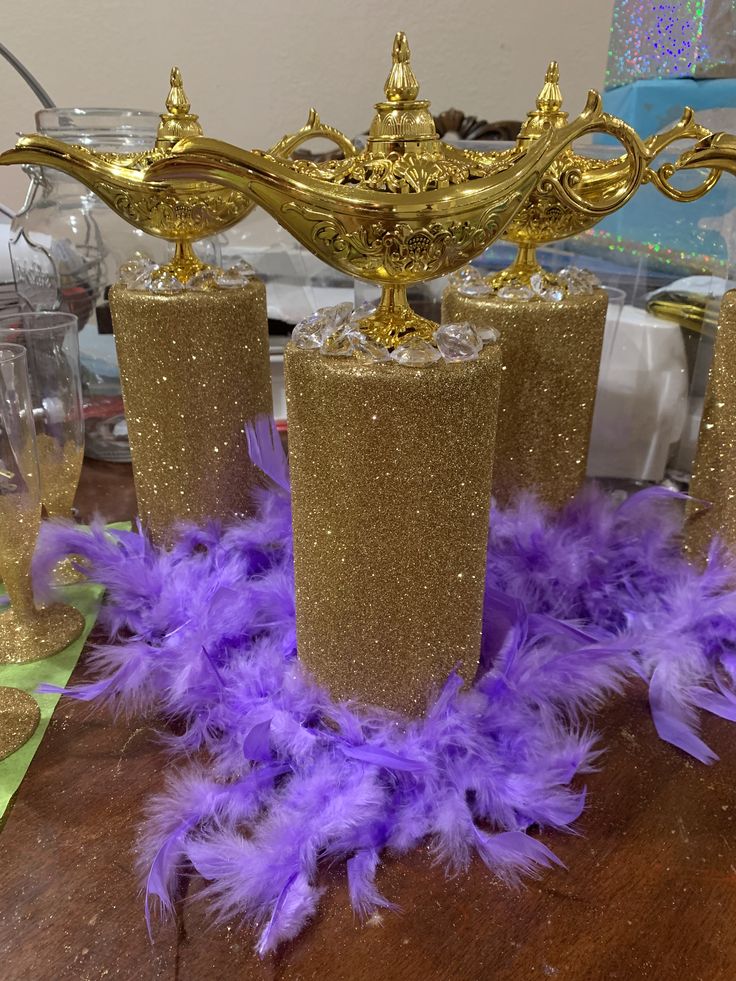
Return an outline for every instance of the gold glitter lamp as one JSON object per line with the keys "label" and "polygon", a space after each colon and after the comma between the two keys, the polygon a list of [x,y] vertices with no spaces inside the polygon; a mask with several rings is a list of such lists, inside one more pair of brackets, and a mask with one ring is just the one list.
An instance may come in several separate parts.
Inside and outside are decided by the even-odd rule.
{"label": "gold glitter lamp", "polygon": [[245,217],[254,204],[243,194],[203,181],[172,184],[164,181],[153,187],[145,175],[150,164],[168,157],[172,147],[183,137],[203,134],[197,115],[191,113],[178,67],[171,70],[169,93],[154,147],[149,150],[130,154],[97,152],[87,147],[36,134],[22,135],[14,148],[0,154],[0,165],[31,164],[55,168],[73,177],[88,187],[122,218],[144,232],[173,242],[176,250],[172,261],[157,272],[157,276],[172,274],[184,282],[205,267],[193,251],[192,242],[225,230]]}
{"label": "gold glitter lamp", "polygon": [[247,452],[243,428],[246,421],[272,409],[265,287],[245,263],[226,270],[207,267],[195,254],[192,242],[224,230],[244,217],[255,205],[244,193],[205,181],[152,182],[145,176],[152,163],[165,160],[179,139],[203,133],[197,116],[191,113],[179,70],[174,68],[155,146],[151,150],[130,155],[98,152],[38,135],[22,136],[16,148],[0,155],[0,164],[30,163],[60,169],[89,187],[123,218],[145,232],[173,241],[174,256],[164,267],[142,260],[132,260],[121,267],[121,281],[111,289],[110,300],[132,455],[139,513],[154,539],[165,542],[177,520],[227,519],[252,509],[252,491],[259,478]]}
{"label": "gold glitter lamp", "polygon": [[[553,509],[562,506],[577,492],[585,477],[607,308],[607,297],[594,276],[581,269],[566,269],[557,275],[543,269],[537,261],[536,247],[582,233],[629,202],[641,184],[652,183],[666,196],[681,201],[694,200],[712,187],[718,176],[711,175],[696,191],[680,191],[667,181],[673,169],[664,164],[657,172],[651,166],[657,156],[674,142],[703,137],[708,131],[694,121],[692,111],[686,108],[679,122],[669,130],[643,142],[624,122],[608,116],[608,131],[619,138],[627,152],[610,160],[579,154],[568,144],[556,157],[501,236],[518,246],[516,257],[508,268],[484,277],[479,270],[469,266],[454,275],[443,297],[442,321],[468,321],[482,329],[492,325],[501,333],[504,361],[497,440],[494,494],[501,504],[507,504],[520,489],[533,488]],[[550,63],[534,110],[528,113],[515,147],[498,155],[512,157],[550,132],[562,130],[567,125],[556,62]]]}
{"label": "gold glitter lamp", "polygon": [[[377,311],[362,324],[366,333],[383,345],[393,346],[410,334],[431,340],[437,325],[416,315],[406,301],[406,287],[412,284],[444,275],[466,264],[492,243],[515,217],[544,174],[567,146],[590,132],[607,132],[620,140],[636,164],[636,176],[617,194],[621,204],[628,200],[644,169],[645,149],[632,129],[602,112],[600,96],[591,90],[584,110],[576,120],[555,126],[540,122],[536,136],[501,154],[457,149],[439,139],[427,101],[418,99],[419,86],[411,66],[408,42],[401,32],[394,41],[392,69],[385,85],[385,101],[378,103],[365,150],[358,151],[340,131],[322,126],[314,112],[304,128],[268,152],[242,149],[224,142],[196,136],[184,137],[166,158],[150,165],[148,179],[216,182],[250,196],[313,253],[343,273],[379,284],[383,292]],[[321,163],[291,159],[285,154],[298,142],[325,135],[337,142],[346,157]],[[561,188],[572,182],[560,180]]]}
{"label": "gold glitter lamp", "polygon": [[[487,277],[486,284],[494,290],[508,289],[507,298],[528,298],[517,294],[534,286],[534,291],[549,290],[560,294],[553,300],[577,291],[574,277],[557,276],[543,269],[537,261],[536,250],[539,246],[572,237],[590,229],[626,204],[643,184],[652,183],[666,196],[682,202],[697,199],[715,184],[718,175],[712,174],[703,186],[695,190],[681,191],[668,181],[675,168],[666,164],[656,170],[651,166],[662,152],[676,142],[700,139],[710,134],[708,130],[696,122],[691,108],[685,108],[679,122],[668,130],[642,141],[630,127],[621,120],[608,116],[608,132],[620,139],[626,150],[625,154],[609,159],[577,153],[569,143],[555,158],[543,177],[503,232],[502,237],[518,246],[517,256],[508,268]],[[514,149],[505,153],[513,154],[535,142],[551,127],[556,131],[567,126],[568,113],[564,111],[558,64],[553,60],[548,67],[543,86],[536,100],[536,108],[528,113]]]}
{"label": "gold glitter lamp", "polygon": [[[292,494],[298,644],[301,658],[337,699],[355,697],[412,713],[421,712],[432,689],[456,667],[468,682],[478,666],[497,402],[501,372],[500,350],[492,330],[478,331],[463,322],[441,327],[411,311],[406,298],[407,285],[451,273],[495,241],[565,145],[588,132],[612,130],[594,92],[579,118],[557,129],[547,126],[537,139],[503,157],[457,149],[439,141],[427,100],[421,100],[405,35],[395,37],[384,100],[377,104],[366,148],[359,152],[335,130],[345,158],[318,163],[288,159],[280,148],[266,154],[199,137],[183,138],[167,159],[150,167],[151,179],[214,181],[248,194],[311,251],[341,272],[379,284],[383,294],[376,310],[321,310],[296,327],[285,356]],[[284,142],[310,138],[317,117],[314,113],[302,131]],[[621,139],[638,147],[635,136],[624,128]]]}

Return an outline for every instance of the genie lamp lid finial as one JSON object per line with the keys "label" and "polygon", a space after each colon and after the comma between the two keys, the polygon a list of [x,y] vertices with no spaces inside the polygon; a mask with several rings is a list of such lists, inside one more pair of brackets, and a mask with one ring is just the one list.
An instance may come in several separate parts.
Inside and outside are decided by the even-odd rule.
{"label": "genie lamp lid finial", "polygon": [[419,84],[410,65],[411,52],[405,32],[398,32],[394,39],[392,54],[392,67],[384,88],[387,100],[393,102],[415,100],[419,91]]}
{"label": "genie lamp lid finial", "polygon": [[548,66],[545,78],[545,83],[537,98],[536,102],[537,110],[546,114],[557,113],[560,109],[562,105],[562,96],[559,84],[559,69],[557,61],[551,61]]}
{"label": "genie lamp lid finial", "polygon": [[438,143],[439,139],[433,118],[429,110],[429,101],[417,99],[419,84],[411,67],[409,43],[404,32],[398,32],[394,39],[392,53],[392,67],[384,87],[386,101],[375,104],[376,111],[370,128],[368,144],[371,151],[382,150],[386,151],[405,152],[410,145],[425,141],[424,154],[436,155],[437,150],[431,147],[431,143]]}
{"label": "genie lamp lid finial", "polygon": [[538,138],[550,123],[556,130],[567,124],[568,114],[562,110],[563,99],[559,84],[559,69],[557,61],[550,61],[545,76],[545,82],[536,100],[536,109],[529,112],[520,132],[519,137],[519,142]]}
{"label": "genie lamp lid finial", "polygon": [[188,136],[203,136],[203,130],[198,121],[198,116],[190,112],[191,106],[183,87],[181,73],[178,67],[174,66],[170,74],[170,89],[166,102],[167,112],[161,114],[156,143],[157,148],[165,148],[173,146],[182,138]]}

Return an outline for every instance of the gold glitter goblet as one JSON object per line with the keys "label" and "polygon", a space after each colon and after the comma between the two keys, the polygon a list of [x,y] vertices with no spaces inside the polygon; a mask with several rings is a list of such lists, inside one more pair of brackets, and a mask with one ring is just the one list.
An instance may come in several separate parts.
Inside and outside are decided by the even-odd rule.
{"label": "gold glitter goblet", "polygon": [[41,519],[41,495],[34,420],[28,378],[26,348],[15,344],[0,344],[0,569],[10,602],[10,609],[0,616],[0,663],[20,663],[42,659],[61,651],[83,631],[84,618],[76,609],[58,604],[39,610],[34,604],[30,568]]}
{"label": "gold glitter goblet", "polygon": [[[48,518],[70,518],[81,471],[84,451],[84,427],[78,333],[78,318],[71,313],[49,312],[26,312],[0,316],[0,343],[18,343],[26,348],[30,388],[36,432],[36,439],[43,504]],[[63,560],[56,569],[55,580],[57,584],[70,584],[84,578],[73,567],[70,560]]]}
{"label": "gold glitter goblet", "polygon": [[16,343],[25,347],[36,439],[43,505],[49,517],[69,518],[80,477],[84,451],[84,427],[77,317],[70,313],[37,311],[0,316],[0,343]]}
{"label": "gold glitter goblet", "polygon": [[40,710],[38,704],[32,696],[25,691],[10,687],[0,686],[0,763],[23,746],[33,735],[40,720]]}

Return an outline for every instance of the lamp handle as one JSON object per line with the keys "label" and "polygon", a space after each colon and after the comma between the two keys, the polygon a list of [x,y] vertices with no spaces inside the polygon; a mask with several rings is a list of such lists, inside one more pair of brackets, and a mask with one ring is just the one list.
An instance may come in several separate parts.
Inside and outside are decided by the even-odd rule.
{"label": "lamp handle", "polygon": [[322,123],[316,110],[311,108],[305,126],[295,133],[286,135],[267,152],[274,157],[288,157],[300,146],[311,139],[322,138],[327,139],[336,144],[346,157],[352,156],[357,153],[357,148],[347,136],[335,128]]}

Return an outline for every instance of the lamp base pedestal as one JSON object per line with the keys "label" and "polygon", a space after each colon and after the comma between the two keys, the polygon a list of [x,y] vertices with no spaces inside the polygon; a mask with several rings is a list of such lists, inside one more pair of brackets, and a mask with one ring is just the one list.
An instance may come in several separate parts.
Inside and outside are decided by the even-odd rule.
{"label": "lamp base pedestal", "polygon": [[732,549],[736,548],[736,290],[724,295],[721,307],[718,328],[698,439],[697,451],[686,511],[685,552],[696,561],[705,561],[712,538],[717,536]]}
{"label": "lamp base pedestal", "polygon": [[335,699],[355,698],[416,716],[424,710],[428,698],[457,666],[466,682],[474,678],[479,658],[497,401],[502,367],[498,346],[487,345],[477,360],[458,363],[439,362],[420,369],[390,363],[366,364],[354,358],[327,357],[289,345],[285,356],[295,560],[297,636],[300,658]]}
{"label": "lamp base pedestal", "polygon": [[209,519],[227,520],[253,511],[252,488],[261,480],[247,453],[244,423],[272,410],[265,285],[255,278],[241,287],[161,294],[131,290],[119,283],[109,292],[132,457],[139,513],[155,542],[166,542],[175,523],[184,520],[200,523]]}
{"label": "lamp base pedestal", "polygon": [[478,327],[493,327],[499,331],[503,365],[495,459],[493,492],[500,505],[505,506],[518,490],[536,490],[542,500],[557,509],[573,497],[585,479],[588,448],[599,372],[608,298],[603,290],[568,297],[558,302],[505,300],[495,297],[468,297],[449,286],[442,299],[442,323],[466,321]]}

